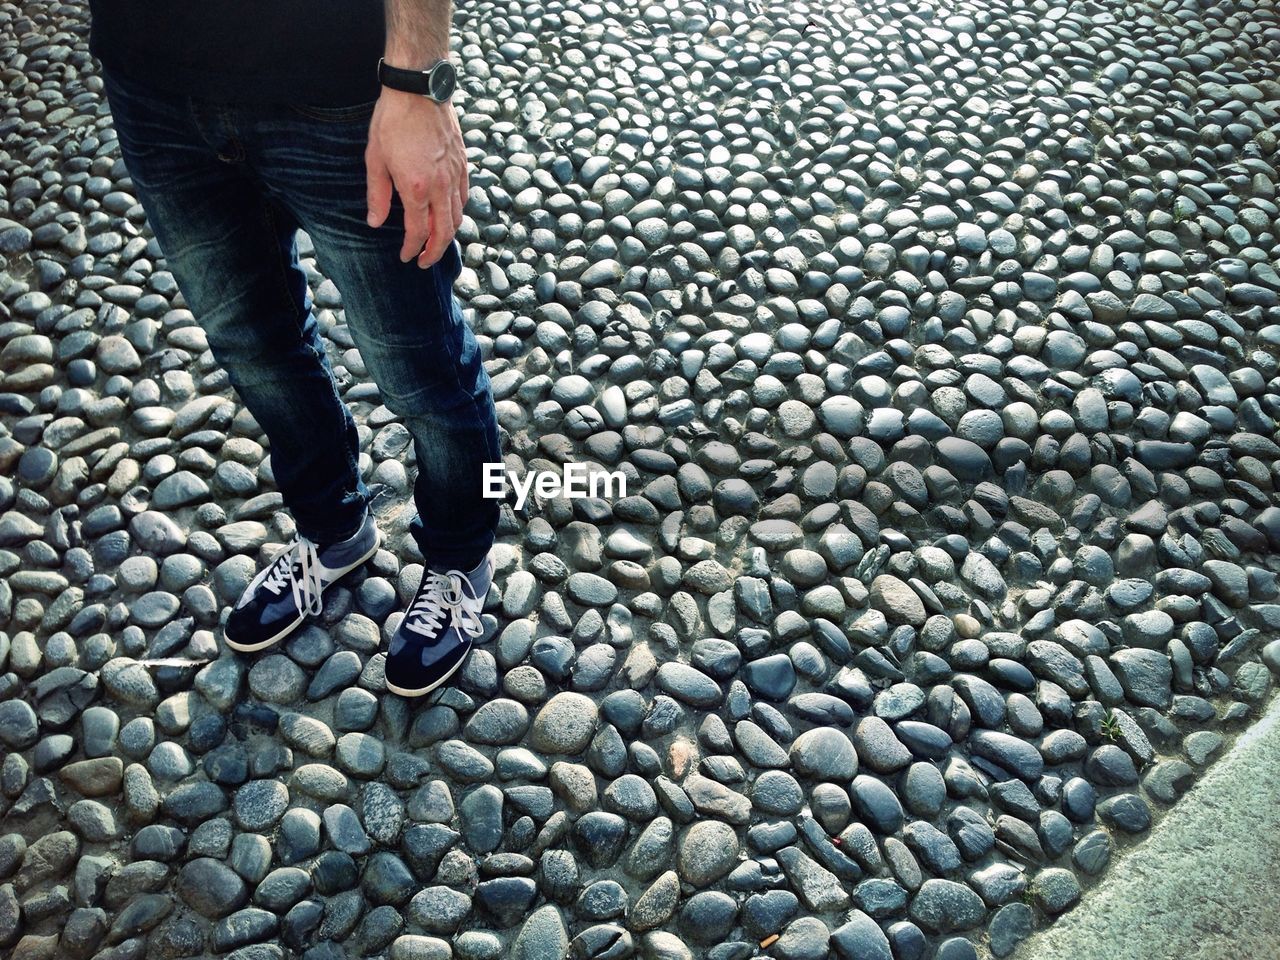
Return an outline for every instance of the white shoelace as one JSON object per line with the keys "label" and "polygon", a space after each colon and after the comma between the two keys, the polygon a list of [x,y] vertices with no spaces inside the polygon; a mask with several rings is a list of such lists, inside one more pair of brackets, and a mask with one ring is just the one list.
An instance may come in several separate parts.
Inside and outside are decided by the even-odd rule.
{"label": "white shoelace", "polygon": [[[263,581],[263,585],[278,595],[286,585],[291,586],[294,603],[303,614],[319,615],[322,611],[323,569],[315,544],[299,535],[275,560],[272,567]],[[299,574],[294,573],[295,564],[300,567]]]}
{"label": "white shoelace", "polygon": [[425,636],[439,631],[446,618],[449,625],[455,627],[462,633],[473,638],[483,633],[483,624],[480,617],[484,599],[469,596],[463,586],[468,583],[465,574],[455,569],[446,573],[427,571],[424,575],[424,588],[405,614],[405,628]]}

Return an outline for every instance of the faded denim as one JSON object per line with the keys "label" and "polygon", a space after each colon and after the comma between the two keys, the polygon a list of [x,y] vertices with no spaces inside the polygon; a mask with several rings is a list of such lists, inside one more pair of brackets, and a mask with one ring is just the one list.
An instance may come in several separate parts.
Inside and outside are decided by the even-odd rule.
{"label": "faded denim", "polygon": [[339,108],[214,102],[152,90],[116,73],[106,72],[106,90],[124,162],[171,272],[207,338],[210,350],[269,439],[275,480],[301,534],[321,544],[344,538],[358,528],[370,494],[358,472],[358,435],[352,415],[339,396],[297,257],[296,232],[304,229],[313,242],[320,268],[339,288],[351,336],[385,404],[411,431],[418,467],[411,532],[430,568],[473,570],[493,545],[499,501],[482,497],[483,463],[501,460],[495,407],[479,348],[451,289],[462,268],[457,239],[429,270],[400,262],[404,210],[396,197],[386,224],[376,230],[366,224],[365,146],[374,103]]}

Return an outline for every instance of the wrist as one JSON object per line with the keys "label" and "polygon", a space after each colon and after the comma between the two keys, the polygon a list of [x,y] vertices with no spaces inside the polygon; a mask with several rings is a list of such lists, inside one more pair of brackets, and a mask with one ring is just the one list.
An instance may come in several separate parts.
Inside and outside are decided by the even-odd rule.
{"label": "wrist", "polygon": [[429,70],[435,63],[449,58],[449,48],[431,44],[427,45],[402,43],[388,41],[383,56],[386,65],[401,69],[418,71]]}

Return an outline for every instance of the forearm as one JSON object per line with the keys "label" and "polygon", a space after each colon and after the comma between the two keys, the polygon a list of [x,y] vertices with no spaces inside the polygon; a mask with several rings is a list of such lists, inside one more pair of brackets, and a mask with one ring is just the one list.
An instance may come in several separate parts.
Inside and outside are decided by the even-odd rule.
{"label": "forearm", "polygon": [[450,28],[452,15],[452,0],[385,0],[386,34],[385,57],[388,64],[407,69],[422,69],[434,62],[448,57]]}

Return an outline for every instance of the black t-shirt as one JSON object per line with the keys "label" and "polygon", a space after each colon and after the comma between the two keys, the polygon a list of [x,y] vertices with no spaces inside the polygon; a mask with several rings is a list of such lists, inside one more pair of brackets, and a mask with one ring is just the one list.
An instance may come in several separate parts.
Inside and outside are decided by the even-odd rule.
{"label": "black t-shirt", "polygon": [[107,66],[137,80],[176,93],[201,95],[216,99],[340,106],[370,101],[378,97],[377,62],[383,51],[385,28],[383,0],[91,0],[91,52]]}

